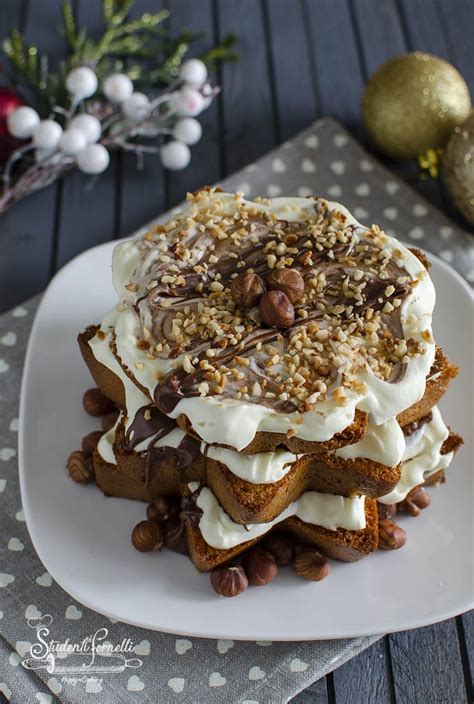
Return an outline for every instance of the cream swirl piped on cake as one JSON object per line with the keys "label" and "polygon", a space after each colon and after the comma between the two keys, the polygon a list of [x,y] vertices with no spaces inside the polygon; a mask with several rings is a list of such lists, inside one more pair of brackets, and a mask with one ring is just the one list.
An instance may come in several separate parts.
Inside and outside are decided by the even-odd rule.
{"label": "cream swirl piped on cake", "polygon": [[[258,431],[289,433],[306,440],[325,441],[352,424],[356,408],[368,413],[372,424],[384,423],[421,398],[434,356],[431,322],[435,291],[423,263],[406,248],[374,227],[365,229],[341,205],[316,199],[282,198],[251,203],[235,195],[203,191],[193,197],[187,208],[172,221],[116,248],[114,255],[114,283],[121,298],[115,328],[115,342],[118,359],[148,391],[162,411],[175,418],[184,413],[204,442],[225,444],[240,450],[250,443]],[[305,278],[305,294],[295,305],[295,324],[285,331],[262,326],[258,309],[240,310],[232,299],[229,286],[237,273],[251,269],[264,278],[276,268],[297,268]]]}

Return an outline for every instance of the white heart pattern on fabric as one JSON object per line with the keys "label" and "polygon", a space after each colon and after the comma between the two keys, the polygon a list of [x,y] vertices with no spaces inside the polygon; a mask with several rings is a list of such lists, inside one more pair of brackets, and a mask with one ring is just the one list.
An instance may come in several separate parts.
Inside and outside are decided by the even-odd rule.
{"label": "white heart pattern on fabric", "polygon": [[364,183],[359,184],[355,189],[355,194],[360,197],[366,197],[370,195],[370,188],[369,184],[364,182]]}
{"label": "white heart pattern on fabric", "polygon": [[398,209],[394,207],[388,207],[384,209],[383,214],[386,218],[392,221],[396,220],[398,216]]}
{"label": "white heart pattern on fabric", "polygon": [[316,172],[317,168],[315,163],[310,159],[308,158],[304,158],[301,164],[301,169],[303,173],[312,173]]}
{"label": "white heart pattern on fabric", "polygon": [[11,652],[8,660],[9,664],[14,667],[17,667],[20,662],[21,662],[21,658],[18,653],[14,652]]}
{"label": "white heart pattern on fabric", "polygon": [[8,543],[8,549],[12,551],[23,551],[24,549],[24,544],[16,537],[11,537]]}
{"label": "white heart pattern on fabric", "polygon": [[333,141],[336,147],[341,148],[347,144],[348,140],[347,136],[344,134],[338,134],[334,136]]}
{"label": "white heart pattern on fabric", "polygon": [[282,191],[282,188],[277,184],[268,184],[267,187],[267,195],[271,198],[276,197],[280,195]]}
{"label": "white heart pattern on fabric", "polygon": [[400,186],[400,184],[394,181],[389,181],[385,183],[385,190],[389,195],[393,195],[399,190]]}
{"label": "white heart pattern on fabric", "polygon": [[35,579],[36,583],[40,586],[45,587],[49,587],[52,585],[53,581],[51,575],[47,572],[44,573]]}
{"label": "white heart pattern on fabric", "polygon": [[439,230],[440,234],[443,239],[447,239],[452,236],[453,232],[453,228],[449,226],[441,226]]}
{"label": "white heart pattern on fabric", "polygon": [[209,677],[209,686],[212,687],[218,687],[223,686],[226,682],[226,678],[225,678],[218,672],[213,672]]}
{"label": "white heart pattern on fabric", "polygon": [[78,620],[83,617],[81,616],[83,615],[81,610],[77,608],[74,604],[68,606],[65,612],[65,618],[71,620]]}
{"label": "white heart pattern on fabric", "polygon": [[369,214],[367,210],[362,207],[357,206],[359,207],[354,208],[354,216],[360,221],[369,217]]}
{"label": "white heart pattern on fabric", "polygon": [[13,418],[9,426],[9,430],[13,432],[18,432],[19,426],[19,419],[17,418]]}
{"label": "white heart pattern on fabric", "polygon": [[5,682],[1,682],[0,685],[0,691],[6,698],[9,701],[11,697],[12,693]]}
{"label": "white heart pattern on fabric", "polygon": [[39,692],[35,696],[35,697],[38,701],[41,704],[51,704],[52,700],[52,696],[48,694]]}
{"label": "white heart pattern on fabric", "polygon": [[143,656],[148,656],[150,652],[150,642],[147,640],[142,640],[141,642],[136,645],[133,649],[133,652],[138,655]]}
{"label": "white heart pattern on fabric", "polygon": [[61,684],[58,680],[58,679],[54,677],[49,679],[48,679],[46,683],[49,689],[55,694],[59,694],[62,690],[63,688]]}
{"label": "white heart pattern on fabric", "polygon": [[305,662],[298,658],[295,658],[291,660],[290,665],[290,670],[293,672],[305,672],[309,665]]}
{"label": "white heart pattern on fabric", "polygon": [[175,693],[179,693],[183,691],[185,683],[185,679],[183,678],[170,678],[172,679],[168,680],[168,685]]}
{"label": "white heart pattern on fabric", "polygon": [[15,577],[13,575],[6,573],[0,573],[0,587],[7,587],[7,586],[15,581]]}
{"label": "white heart pattern on fabric", "polygon": [[439,252],[439,256],[445,261],[449,263],[453,261],[454,256],[452,251],[450,250],[444,250]]}
{"label": "white heart pattern on fabric", "polygon": [[281,173],[285,172],[287,167],[286,166],[282,159],[278,157],[277,157],[273,159],[272,164],[272,170],[276,173]]}
{"label": "white heart pattern on fabric", "polygon": [[17,341],[17,337],[15,333],[13,332],[8,332],[1,338],[0,339],[0,343],[1,343],[5,346],[15,346],[15,345]]}
{"label": "white heart pattern on fabric", "polygon": [[305,186],[299,186],[297,192],[299,197],[303,197],[304,198],[312,195],[314,190],[309,187]]}
{"label": "white heart pattern on fabric", "polygon": [[29,641],[17,641],[15,644],[15,649],[21,658],[22,658],[29,652],[32,645]]}
{"label": "white heart pattern on fabric", "polygon": [[21,306],[18,306],[12,310],[12,316],[16,318],[20,318],[25,317],[28,313],[28,312],[25,308]]}
{"label": "white heart pattern on fabric", "polygon": [[317,149],[319,145],[319,140],[317,136],[318,135],[312,134],[307,137],[306,137],[304,141],[304,145],[308,148],[313,149]]}
{"label": "white heart pattern on fabric", "polygon": [[251,192],[251,188],[249,184],[246,182],[242,182],[237,186],[236,191],[236,192],[241,193],[243,193],[245,197],[249,196]]}
{"label": "white heart pattern on fabric", "polygon": [[179,656],[185,653],[190,649],[192,648],[192,642],[187,639],[177,639],[175,645],[176,652]]}
{"label": "white heart pattern on fabric", "polygon": [[331,171],[337,175],[341,175],[345,173],[346,167],[346,166],[345,162],[341,161],[335,161],[330,164],[330,167]]}
{"label": "white heart pattern on fabric", "polygon": [[415,226],[408,234],[409,238],[414,240],[418,240],[423,239],[424,235],[424,229],[419,226]]}
{"label": "white heart pattern on fabric", "polygon": [[370,172],[372,171],[374,167],[372,163],[367,159],[362,159],[359,163],[360,170],[364,172]]}
{"label": "white heart pattern on fabric", "polygon": [[254,666],[250,668],[248,676],[249,680],[254,681],[262,679],[265,677],[265,672],[258,666]]}
{"label": "white heart pattern on fabric", "polygon": [[142,691],[145,687],[145,685],[143,681],[136,675],[132,675],[129,679],[127,683],[127,688],[129,691],[138,692]]}
{"label": "white heart pattern on fabric", "polygon": [[4,359],[0,359],[0,374],[2,373],[6,373],[9,369],[9,365],[6,363]]}
{"label": "white heart pattern on fabric", "polygon": [[41,611],[38,609],[36,605],[32,604],[28,605],[25,611],[25,617],[27,620],[30,619],[41,619],[42,615],[43,615]]}
{"label": "white heart pattern on fabric", "polygon": [[252,172],[256,171],[258,167],[257,164],[253,163],[251,163],[245,167],[244,171],[249,173]]}
{"label": "white heart pattern on fabric", "polygon": [[342,190],[341,186],[337,184],[332,184],[327,190],[327,194],[332,197],[337,198],[341,197],[342,195]]}
{"label": "white heart pattern on fabric", "polygon": [[85,689],[87,693],[100,693],[103,689],[102,685],[95,679],[93,678],[89,678],[91,679],[87,679]]}
{"label": "white heart pattern on fabric", "polygon": [[420,203],[416,203],[413,208],[413,214],[418,217],[422,217],[426,215],[428,213],[428,209],[427,208],[424,204]]}
{"label": "white heart pattern on fabric", "polygon": [[14,448],[10,448],[6,447],[8,448],[2,448],[0,451],[0,459],[5,462],[16,456],[17,452]]}
{"label": "white heart pattern on fabric", "polygon": [[25,515],[23,509],[20,509],[15,515],[16,520],[20,522],[24,522],[25,520]]}
{"label": "white heart pattern on fabric", "polygon": [[226,640],[220,639],[217,642],[217,649],[220,654],[224,654],[228,652],[233,646],[234,648],[234,641],[230,640]]}

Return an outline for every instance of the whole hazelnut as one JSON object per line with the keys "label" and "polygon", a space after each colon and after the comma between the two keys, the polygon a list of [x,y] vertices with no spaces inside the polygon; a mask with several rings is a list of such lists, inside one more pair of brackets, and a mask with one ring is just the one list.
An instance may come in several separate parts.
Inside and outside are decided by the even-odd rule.
{"label": "whole hazelnut", "polygon": [[259,548],[249,552],[243,559],[242,566],[244,568],[249,584],[255,586],[263,586],[267,584],[275,578],[278,572],[278,567],[274,557],[269,551]]}
{"label": "whole hazelnut", "polygon": [[188,553],[188,549],[185,522],[179,518],[174,518],[164,523],[165,535],[165,546],[172,551],[187,555]]}
{"label": "whole hazelnut", "polygon": [[259,301],[266,290],[265,283],[256,273],[246,272],[238,275],[231,283],[231,294],[233,299],[238,306],[244,308],[251,308],[258,305]]}
{"label": "whole hazelnut", "polygon": [[155,500],[148,505],[146,510],[147,518],[159,522],[165,522],[172,518],[177,516],[180,510],[179,502],[170,497],[164,496],[158,496]]}
{"label": "whole hazelnut", "polygon": [[304,292],[304,279],[298,270],[294,269],[274,269],[268,276],[266,280],[267,285],[270,290],[279,290],[285,293],[291,303],[294,304],[302,299]]}
{"label": "whole hazelnut", "polygon": [[82,484],[91,483],[94,479],[94,471],[91,457],[83,451],[78,450],[71,453],[67,461],[67,467],[70,477],[76,482]]}
{"label": "whole hazelnut", "polygon": [[88,455],[92,455],[99,441],[103,434],[102,431],[93,431],[83,437],[81,445],[82,445],[82,451]]}
{"label": "whole hazelnut", "polygon": [[393,518],[397,512],[397,504],[389,504],[377,503],[378,515],[379,519]]}
{"label": "whole hazelnut", "polygon": [[260,316],[263,324],[269,327],[284,328],[288,328],[293,325],[295,317],[295,312],[293,306],[285,293],[279,290],[273,290],[265,293],[260,300]]}
{"label": "whole hazelnut", "polygon": [[132,544],[135,549],[141,552],[150,552],[155,550],[159,550],[162,546],[164,541],[164,531],[162,526],[156,522],[151,520],[145,520],[138,523],[134,528],[132,532],[131,539]]}
{"label": "whole hazelnut", "polygon": [[320,581],[326,577],[327,577],[330,572],[330,565],[328,561],[323,555],[313,548],[307,548],[299,551],[294,560],[294,567],[297,574],[306,579],[313,581]]}
{"label": "whole hazelnut", "polygon": [[289,535],[285,533],[276,531],[277,532],[272,533],[264,540],[263,545],[264,549],[271,553],[275,559],[276,564],[279,566],[285,566],[291,563],[294,553],[294,539]]}
{"label": "whole hazelnut", "polygon": [[378,523],[379,539],[378,548],[384,550],[392,550],[401,548],[405,545],[407,538],[406,531],[389,519],[381,519]]}
{"label": "whole hazelnut", "polygon": [[419,515],[423,509],[427,508],[431,503],[431,495],[421,486],[417,486],[409,492],[405,499],[398,504],[398,510],[402,513],[415,517]]}
{"label": "whole hazelnut", "polygon": [[112,429],[115,425],[118,419],[119,415],[119,411],[114,410],[102,417],[101,422],[101,427],[103,432],[107,432]]}
{"label": "whole hazelnut", "polygon": [[213,569],[210,576],[211,585],[218,594],[225,597],[233,597],[239,595],[247,589],[249,582],[242,566],[221,566]]}
{"label": "whole hazelnut", "polygon": [[104,416],[110,412],[115,408],[115,404],[109,399],[97,388],[91,388],[84,393],[83,398],[83,405],[86,412],[90,415],[96,417]]}

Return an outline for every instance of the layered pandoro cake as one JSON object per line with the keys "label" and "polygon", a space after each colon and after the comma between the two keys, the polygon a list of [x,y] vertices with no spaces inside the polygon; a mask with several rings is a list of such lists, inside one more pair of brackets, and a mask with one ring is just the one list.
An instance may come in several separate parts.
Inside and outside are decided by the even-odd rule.
{"label": "layered pandoro cake", "polygon": [[140,550],[158,549],[164,544],[187,554],[200,571],[211,571],[211,583],[219,594],[234,596],[251,584],[264,584],[274,578],[279,567],[292,561],[298,575],[317,581],[328,574],[330,558],[354,562],[375,550],[402,547],[406,532],[392,520],[397,512],[417,515],[431,500],[423,485],[440,482],[462,440],[447,427],[437,405],[457,371],[434,341],[431,326],[435,293],[424,254],[408,248],[376,227],[362,227],[342,205],[314,197],[245,200],[243,195],[205,189],[188,196],[186,206],[167,222],[115,247],[112,266],[118,304],[97,324],[78,335],[81,352],[98,388],[87,392],[83,404],[92,415],[103,415],[102,430],[83,439],[83,450],[72,454],[68,464],[71,476],[80,482],[94,479],[105,494],[149,502],[146,519],[133,529],[132,542]]}

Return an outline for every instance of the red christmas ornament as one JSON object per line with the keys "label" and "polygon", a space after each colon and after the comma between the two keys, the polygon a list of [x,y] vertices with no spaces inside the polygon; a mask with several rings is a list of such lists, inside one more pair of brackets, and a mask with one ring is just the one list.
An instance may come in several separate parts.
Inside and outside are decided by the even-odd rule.
{"label": "red christmas ornament", "polygon": [[7,127],[7,118],[13,111],[25,103],[13,88],[4,87],[0,87],[0,164],[4,164],[10,155],[22,142],[9,134]]}

